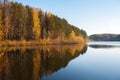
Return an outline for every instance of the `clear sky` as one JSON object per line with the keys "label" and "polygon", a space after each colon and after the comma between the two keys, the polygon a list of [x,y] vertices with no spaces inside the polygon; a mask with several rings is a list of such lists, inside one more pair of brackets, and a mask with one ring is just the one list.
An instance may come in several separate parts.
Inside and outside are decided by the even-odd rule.
{"label": "clear sky", "polygon": [[43,10],[52,12],[54,14],[59,16],[59,17],[67,19],[67,20],[69,23],[74,25],[78,27],[87,31],[88,35],[89,35],[97,33],[115,33],[120,34],[120,0],[15,0],[15,1],[23,3],[25,5],[29,5],[33,7],[37,7],[43,9]]}

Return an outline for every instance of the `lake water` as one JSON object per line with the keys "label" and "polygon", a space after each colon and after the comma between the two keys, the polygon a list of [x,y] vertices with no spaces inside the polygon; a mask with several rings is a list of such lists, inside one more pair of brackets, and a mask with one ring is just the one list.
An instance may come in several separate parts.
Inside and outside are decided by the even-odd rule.
{"label": "lake water", "polygon": [[26,47],[20,47],[14,48],[15,47],[4,48],[6,47],[0,48],[0,80],[120,80],[120,42],[90,42],[86,44],[72,45],[59,45],[54,46],[54,45],[50,46],[46,46]]}

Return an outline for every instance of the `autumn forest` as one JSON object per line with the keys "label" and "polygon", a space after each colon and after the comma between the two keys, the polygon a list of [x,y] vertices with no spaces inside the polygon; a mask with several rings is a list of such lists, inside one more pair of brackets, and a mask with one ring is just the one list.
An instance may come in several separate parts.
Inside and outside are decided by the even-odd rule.
{"label": "autumn forest", "polygon": [[33,41],[50,42],[52,41],[57,42],[62,42],[60,41],[67,42],[85,42],[83,41],[87,38],[87,34],[84,30],[80,29],[77,27],[68,23],[66,19],[62,18],[59,17],[55,15],[50,12],[46,12],[41,9],[35,8],[33,8],[27,5],[27,6],[22,5],[21,3],[13,2],[9,2],[6,0],[6,2],[0,2],[0,41]]}

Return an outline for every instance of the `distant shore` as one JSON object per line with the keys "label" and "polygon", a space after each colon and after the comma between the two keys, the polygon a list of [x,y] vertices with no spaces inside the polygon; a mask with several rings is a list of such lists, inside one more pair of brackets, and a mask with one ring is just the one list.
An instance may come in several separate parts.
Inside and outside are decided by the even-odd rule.
{"label": "distant shore", "polygon": [[102,33],[104,34],[94,34],[89,36],[89,40],[90,39],[94,41],[120,41],[120,34],[112,34],[108,33],[110,34],[106,34]]}

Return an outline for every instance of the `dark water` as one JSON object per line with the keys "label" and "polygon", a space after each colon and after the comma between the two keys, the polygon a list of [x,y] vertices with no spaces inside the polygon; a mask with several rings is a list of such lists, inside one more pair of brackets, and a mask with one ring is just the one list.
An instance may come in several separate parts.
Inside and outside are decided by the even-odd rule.
{"label": "dark water", "polygon": [[13,48],[15,47],[5,48],[0,48],[0,80],[120,80],[120,46],[119,48],[120,42],[93,42],[91,43],[87,43],[88,45],[83,44],[77,45],[67,45],[51,46],[23,47]]}

